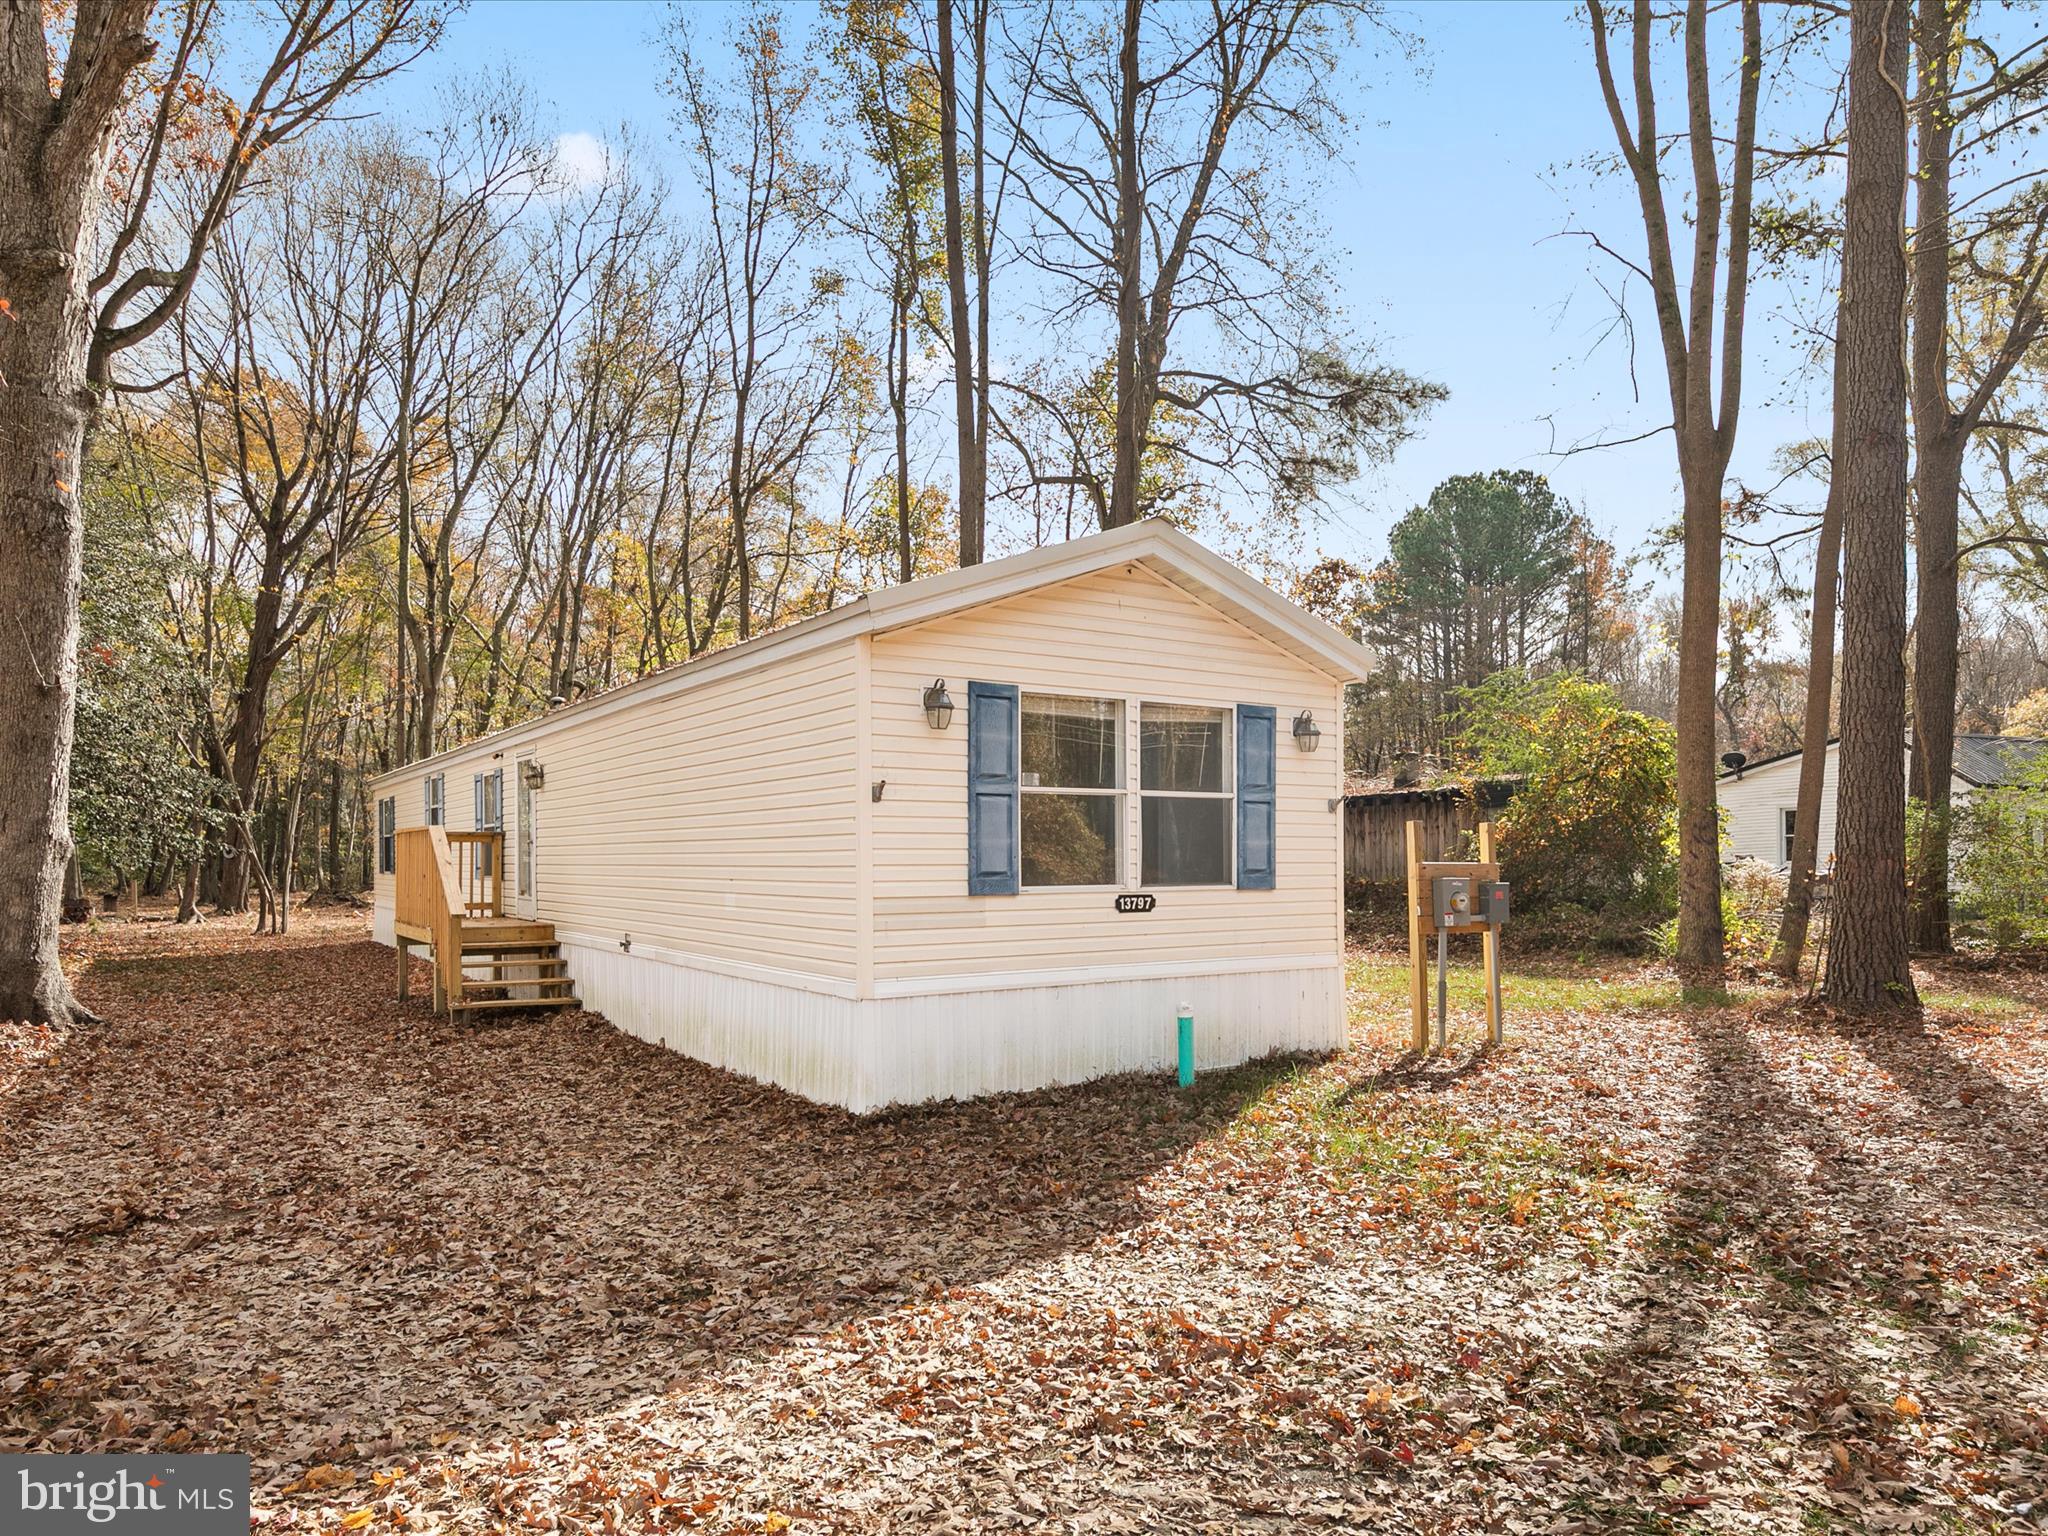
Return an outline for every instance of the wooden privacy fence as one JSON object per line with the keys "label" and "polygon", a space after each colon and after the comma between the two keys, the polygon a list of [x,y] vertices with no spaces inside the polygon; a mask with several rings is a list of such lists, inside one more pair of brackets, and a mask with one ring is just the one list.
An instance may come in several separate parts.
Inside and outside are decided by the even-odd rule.
{"label": "wooden privacy fence", "polygon": [[1407,822],[1420,823],[1423,859],[1430,862],[1466,857],[1478,825],[1508,801],[1513,785],[1486,781],[1470,791],[1462,787],[1395,789],[1348,794],[1344,801],[1344,866],[1347,882],[1397,884],[1405,881],[1408,873]]}

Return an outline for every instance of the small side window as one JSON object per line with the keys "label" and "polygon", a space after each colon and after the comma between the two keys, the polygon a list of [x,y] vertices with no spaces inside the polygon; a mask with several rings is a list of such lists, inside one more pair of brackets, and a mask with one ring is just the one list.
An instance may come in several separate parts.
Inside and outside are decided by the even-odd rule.
{"label": "small side window", "polygon": [[386,797],[377,801],[378,847],[378,872],[384,874],[392,874],[395,870],[395,797]]}
{"label": "small side window", "polygon": [[436,774],[425,779],[425,823],[431,826],[445,824],[445,774]]}
{"label": "small side window", "polygon": [[1796,818],[1796,808],[1782,808],[1781,813],[1781,861],[1789,865],[1793,859]]}

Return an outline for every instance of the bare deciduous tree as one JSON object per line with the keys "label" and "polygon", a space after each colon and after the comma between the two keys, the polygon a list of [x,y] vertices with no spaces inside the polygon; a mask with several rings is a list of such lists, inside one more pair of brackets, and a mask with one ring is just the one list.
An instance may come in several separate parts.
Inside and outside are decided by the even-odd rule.
{"label": "bare deciduous tree", "polygon": [[1741,0],[1738,96],[1731,125],[1722,130],[1714,119],[1708,0],[1687,0],[1683,26],[1686,149],[1691,173],[1692,248],[1689,272],[1679,275],[1661,163],[1665,143],[1657,112],[1654,41],[1659,22],[1648,0],[1635,0],[1628,25],[1634,116],[1623,103],[1610,48],[1617,30],[1601,0],[1588,0],[1598,78],[1622,160],[1639,199],[1647,262],[1626,264],[1650,286],[1663,356],[1683,499],[1683,560],[1677,720],[1677,789],[1680,856],[1678,946],[1680,964],[1701,971],[1717,970],[1725,960],[1720,897],[1720,838],[1715,786],[1715,705],[1725,481],[1740,414],[1751,243],[1757,118],[1763,59],[1759,0]]}

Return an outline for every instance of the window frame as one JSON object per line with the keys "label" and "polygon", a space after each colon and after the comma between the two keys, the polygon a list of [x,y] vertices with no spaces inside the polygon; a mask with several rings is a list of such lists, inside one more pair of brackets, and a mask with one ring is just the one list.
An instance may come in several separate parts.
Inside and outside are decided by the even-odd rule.
{"label": "window frame", "polygon": [[[1130,889],[1148,889],[1154,886],[1178,891],[1237,890],[1238,857],[1237,706],[1146,698],[1136,701],[1141,725],[1137,741],[1139,822],[1136,832],[1137,880]],[[1143,801],[1147,796],[1165,799],[1204,799],[1225,801],[1229,807],[1225,837],[1228,873],[1222,882],[1147,882],[1143,879],[1144,863]],[[1148,707],[1167,709],[1196,709],[1222,716],[1225,730],[1223,755],[1224,787],[1221,791],[1152,790],[1143,789],[1142,748],[1142,712]]]}
{"label": "window frame", "polygon": [[1796,807],[1784,807],[1780,806],[1780,862],[1789,866],[1793,860],[1796,825]]}
{"label": "window frame", "polygon": [[[505,834],[505,821],[503,795],[503,768],[498,767],[474,774],[473,789],[473,831]],[[496,876],[497,863],[487,845],[479,853],[480,868],[486,876]]]}
{"label": "window frame", "polygon": [[396,804],[396,795],[379,797],[377,804],[377,854],[379,874],[395,874]]}
{"label": "window frame", "polygon": [[[1134,740],[1128,730],[1130,700],[1126,696],[1070,691],[1051,688],[1028,689],[1018,686],[1017,750],[1016,773],[1018,794],[1017,827],[1018,892],[1117,892],[1130,889],[1128,864],[1130,828],[1128,804],[1131,748]],[[1023,797],[1036,794],[1109,798],[1115,803],[1116,829],[1112,842],[1115,870],[1110,883],[1070,884],[1034,883],[1025,878]],[[1033,699],[1077,699],[1114,705],[1116,729],[1116,786],[1109,788],[1087,788],[1026,784],[1022,761],[1025,719]]]}
{"label": "window frame", "polygon": [[424,806],[425,826],[446,825],[446,776],[443,772],[427,776],[425,783]]}

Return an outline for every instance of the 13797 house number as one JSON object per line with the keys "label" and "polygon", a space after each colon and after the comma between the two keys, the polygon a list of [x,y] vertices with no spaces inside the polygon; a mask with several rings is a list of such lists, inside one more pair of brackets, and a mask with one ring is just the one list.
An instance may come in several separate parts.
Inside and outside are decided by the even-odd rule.
{"label": "13797 house number", "polygon": [[1126,893],[1115,896],[1115,910],[1119,913],[1144,913],[1153,911],[1156,906],[1156,896],[1149,893]]}

